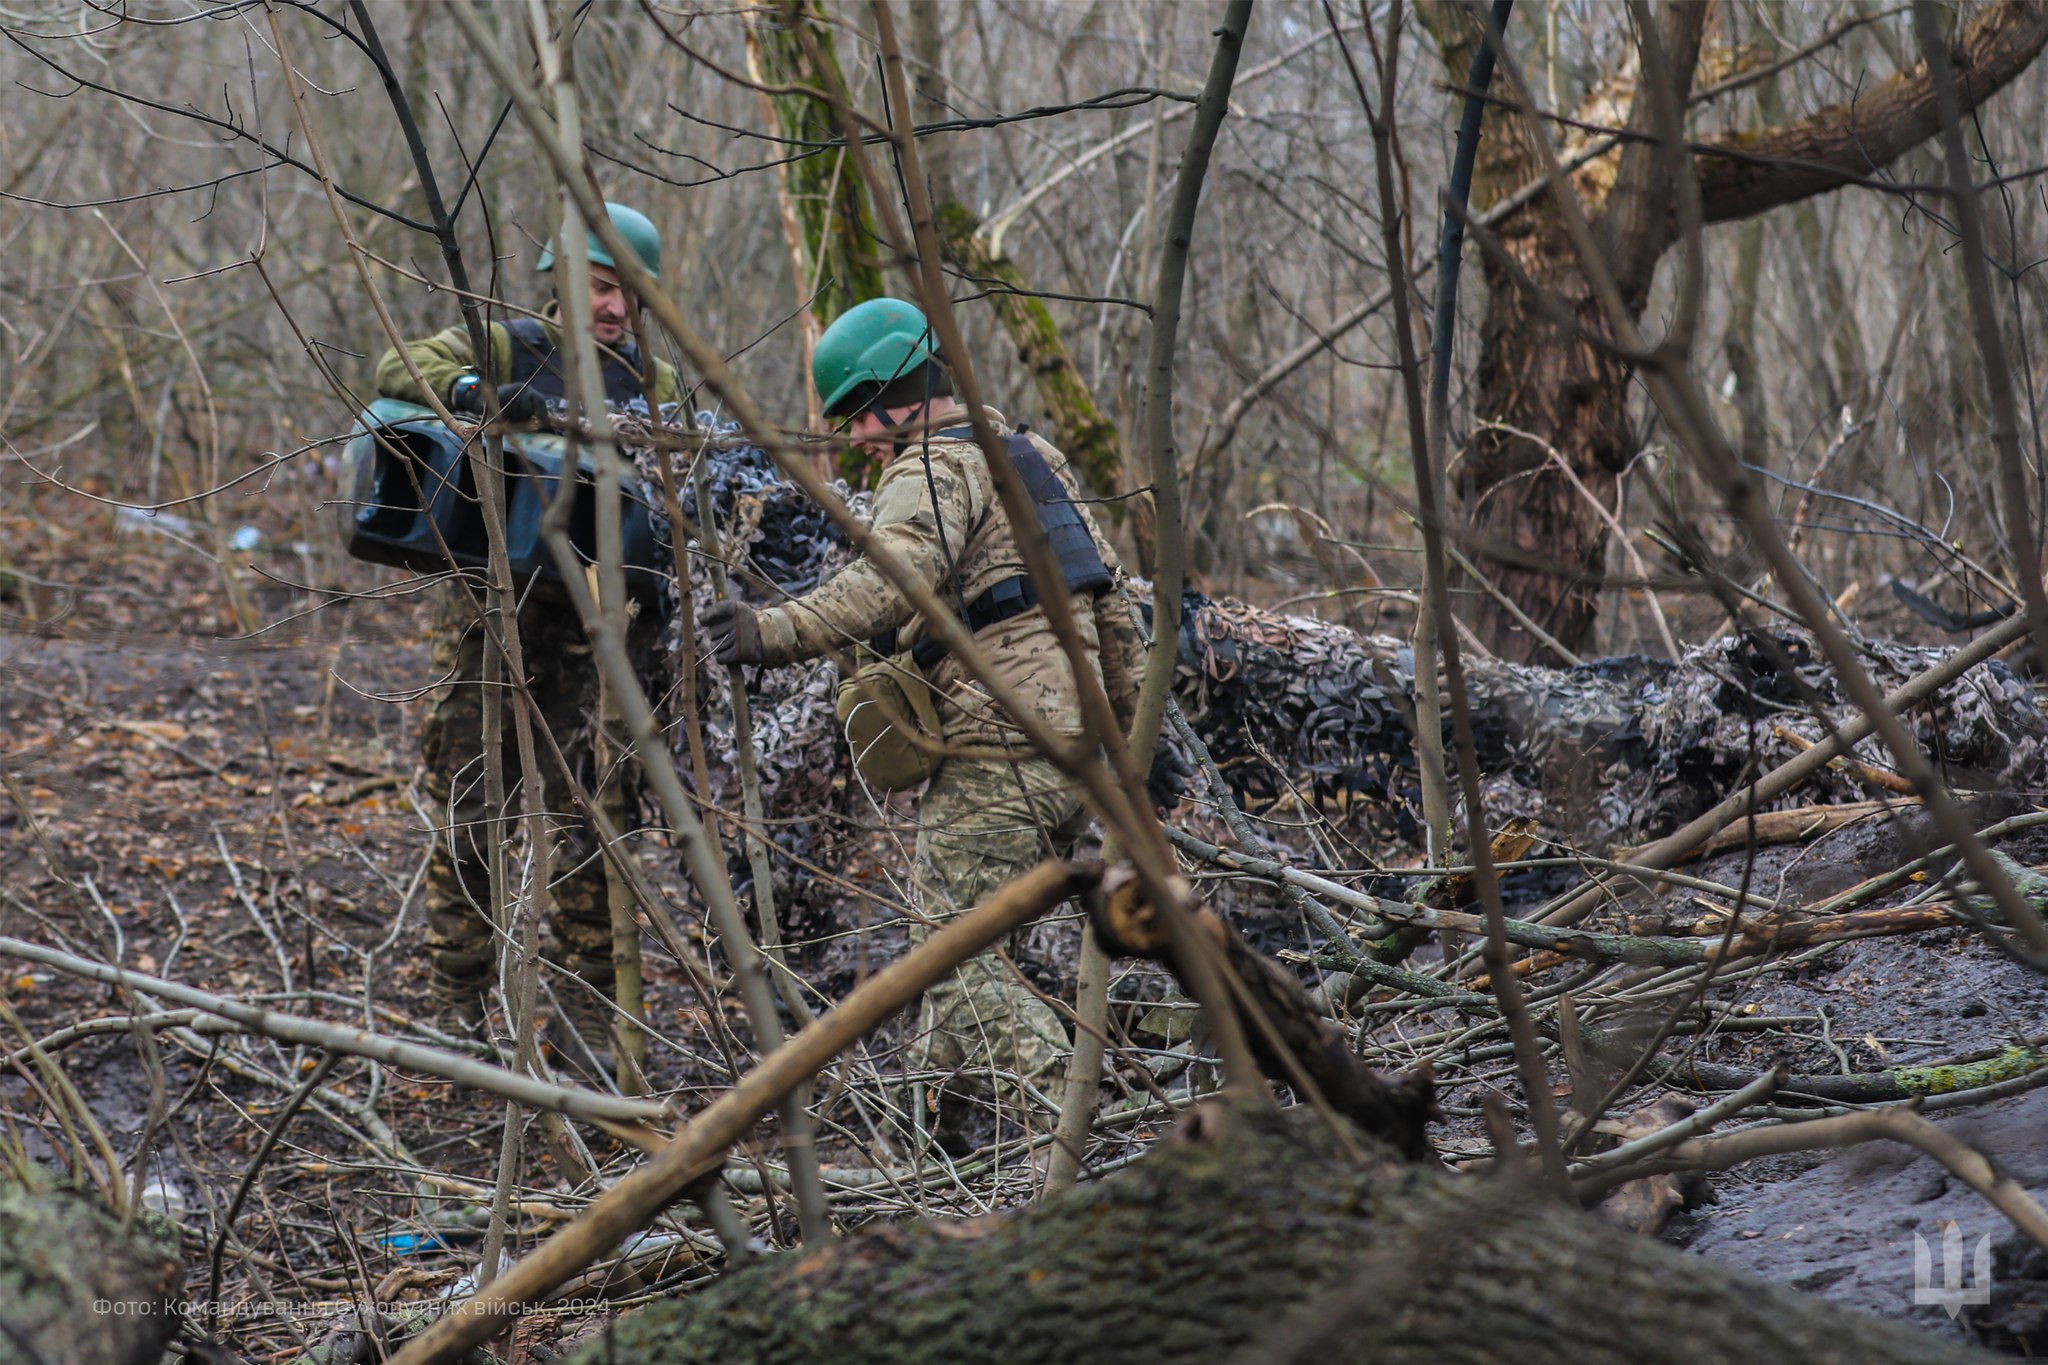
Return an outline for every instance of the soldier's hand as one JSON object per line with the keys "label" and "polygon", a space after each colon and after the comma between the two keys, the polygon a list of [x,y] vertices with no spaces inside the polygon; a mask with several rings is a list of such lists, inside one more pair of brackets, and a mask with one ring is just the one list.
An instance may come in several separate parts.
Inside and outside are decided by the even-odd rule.
{"label": "soldier's hand", "polygon": [[507,422],[521,424],[535,421],[546,415],[547,405],[544,397],[529,386],[521,384],[506,384],[498,386],[497,393],[501,418]]}
{"label": "soldier's hand", "polygon": [[1171,814],[1193,781],[1194,771],[1173,747],[1162,740],[1156,751],[1145,785],[1157,810],[1163,815]]}
{"label": "soldier's hand", "polygon": [[[544,397],[526,384],[505,384],[496,389],[501,419],[509,423],[522,424],[537,420],[546,414],[547,406]],[[484,412],[483,386],[475,375],[463,375],[451,385],[447,403],[451,412],[475,415],[480,415]]]}
{"label": "soldier's hand", "polygon": [[723,664],[760,664],[764,658],[758,619],[754,608],[741,602],[727,600],[713,603],[700,619],[703,648]]}

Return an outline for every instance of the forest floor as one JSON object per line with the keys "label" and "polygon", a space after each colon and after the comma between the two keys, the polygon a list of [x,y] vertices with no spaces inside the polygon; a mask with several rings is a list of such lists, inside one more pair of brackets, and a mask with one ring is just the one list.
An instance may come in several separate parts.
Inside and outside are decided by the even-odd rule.
{"label": "forest floor", "polygon": [[[223,994],[261,997],[306,1016],[403,1033],[430,1014],[418,888],[427,826],[417,780],[416,697],[428,685],[426,597],[349,601],[322,608],[287,583],[316,576],[285,539],[245,557],[270,576],[247,580],[265,629],[245,637],[225,615],[217,571],[133,523],[104,536],[26,518],[5,519],[14,576],[0,593],[0,709],[8,789],[0,803],[0,931]],[[475,1265],[475,1199],[495,1178],[503,1106],[431,1078],[344,1061],[292,1127],[240,1215],[225,1262],[224,1297],[242,1305],[221,1336],[251,1358],[288,1358],[316,1340],[349,1297],[433,1297]],[[2048,1313],[2048,1266],[2028,1259],[2001,1218],[1926,1158],[1890,1148],[1756,1163],[1710,1179],[1714,1200],[1682,1216],[1665,1235],[1701,1254],[1846,1304],[1961,1336],[1968,1324],[1914,1298],[1914,1236],[1940,1249],[1943,1219],[1997,1244],[2000,1321]],[[1793,1022],[1764,1033],[1715,1028],[1695,1036],[1698,1058],[1759,1071],[1782,1059],[1798,1074],[1868,1072],[1994,1048],[2048,1031],[2048,986],[1959,928],[1837,945],[1791,966],[1713,988],[1707,1003],[1719,1019],[1765,1016]],[[60,1063],[125,1161],[146,1149],[141,1176],[188,1228],[188,1294],[207,1291],[210,1230],[288,1094],[317,1064],[304,1049],[205,1038],[145,1045],[115,1030],[65,1047]],[[1857,826],[1810,845],[1763,851],[1749,877],[1758,894],[1806,897],[1841,888],[1915,853],[1910,827]],[[650,1022],[678,1045],[655,1050],[655,1084],[684,1094],[725,1083],[703,1010],[680,973],[649,953]],[[1945,1117],[2040,1195],[2048,1190],[2048,1090]],[[0,962],[0,993],[32,1036],[123,1012],[111,990],[21,962]],[[576,1154],[536,1128],[528,1145],[528,1208],[510,1250],[529,1249],[574,1203]],[[817,958],[817,982],[838,987],[897,943],[870,903],[839,907],[844,933]],[[593,1285],[615,1301],[710,1274],[693,1239],[671,1259]],[[648,838],[639,855],[685,928],[696,923],[671,853]],[[1030,1191],[1026,1174],[914,1207],[939,1212],[1003,1205]],[[1446,1149],[1483,1144],[1474,1088],[1447,1096]],[[827,1164],[861,1165],[875,1154],[843,1110],[824,1138]],[[33,1131],[40,1109],[18,1077],[0,1078],[0,1106]],[[846,875],[887,891],[892,850],[860,849]],[[2022,864],[2048,863],[2048,833],[2004,845]],[[607,1166],[625,1158],[602,1134],[582,1134],[591,1156]],[[1733,856],[1692,870],[1731,885],[1744,874]],[[46,1123],[30,1147],[48,1159],[67,1145]],[[564,1321],[538,1317],[520,1330],[535,1345]],[[758,1199],[742,1209],[766,1232],[775,1214]],[[873,1204],[845,1207],[849,1220],[888,1211]],[[1122,1153],[1156,1129],[1133,1126]],[[1072,990],[1056,967],[1040,984]]]}
{"label": "forest floor", "polygon": [[[1764,1278],[1952,1338],[2013,1348],[2022,1336],[2037,1354],[2048,1339],[2048,1257],[1934,1159],[1902,1144],[1876,1143],[1848,1150],[1768,1158],[1709,1176],[1708,1199],[1666,1228],[1666,1241]],[[1739,1010],[1813,1021],[1798,1029],[1722,1036],[1700,1056],[1759,1073],[1781,1060],[1796,1074],[1827,1076],[1925,1065],[1971,1052],[2040,1040],[2048,1030],[2048,979],[1995,952],[1974,930],[1958,927],[1837,944],[1798,972],[1761,975],[1749,990],[1713,993]],[[1910,829],[1874,825],[1846,830],[1805,847],[1762,851],[1752,880],[1761,892],[1802,899],[1830,894],[1924,850]],[[2041,1199],[2048,1199],[2048,1088],[1933,1115]],[[1966,1251],[1988,1234],[1995,1252],[1991,1303],[1964,1306],[1956,1317],[1934,1302],[1916,1301],[1916,1237],[1930,1248],[1935,1288],[1944,1283],[1943,1236],[1950,1221],[1959,1227]],[[2025,866],[2048,862],[2048,838],[2036,830],[2001,847]],[[1741,878],[1741,857],[1732,855],[1687,870],[1732,886]],[[1973,1283],[1973,1260],[1966,1254],[1962,1283]]]}

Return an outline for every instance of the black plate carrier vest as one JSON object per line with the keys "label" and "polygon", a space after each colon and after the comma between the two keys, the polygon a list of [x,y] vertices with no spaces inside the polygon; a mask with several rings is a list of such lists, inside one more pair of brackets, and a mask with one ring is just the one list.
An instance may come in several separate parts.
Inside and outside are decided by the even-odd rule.
{"label": "black plate carrier vest", "polygon": [[[1094,540],[1068,492],[1033,441],[1020,432],[1005,437],[1006,448],[1028,493],[1069,592],[1097,595],[1113,586],[1114,578],[1101,557]],[[1028,575],[1019,575],[996,584],[965,605],[963,622],[972,635],[1025,613],[1041,601]],[[928,669],[947,652],[944,642],[928,635],[912,648],[913,657],[920,667]],[[973,439],[972,428],[962,427],[935,433],[944,438]]]}
{"label": "black plate carrier vest", "polygon": [[[503,382],[522,385],[558,404],[567,402],[566,383],[559,353],[541,320],[522,317],[503,323],[511,337],[511,375]],[[623,339],[615,347],[599,349],[604,390],[609,404],[624,404],[644,396],[639,369],[643,359],[634,343]],[[621,359],[613,359],[614,350]]]}

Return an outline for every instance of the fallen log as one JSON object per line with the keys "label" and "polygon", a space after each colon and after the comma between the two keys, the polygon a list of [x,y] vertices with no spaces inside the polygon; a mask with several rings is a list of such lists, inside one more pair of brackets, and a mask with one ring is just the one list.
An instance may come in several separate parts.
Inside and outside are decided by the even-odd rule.
{"label": "fallen log", "polygon": [[[1278,963],[1254,951],[1237,932],[1206,907],[1192,912],[1196,932],[1209,940],[1236,979],[1235,997],[1256,1016],[1247,1030],[1253,1056],[1268,1079],[1304,1090],[1304,1099],[1335,1112],[1413,1161],[1423,1159],[1430,1150],[1425,1129],[1435,1116],[1432,1079],[1426,1070],[1393,1078],[1385,1077],[1353,1054],[1343,1030],[1321,1012],[1301,983]],[[1157,916],[1136,897],[1111,895],[1090,904],[1091,919],[1105,947],[1117,955],[1170,961],[1170,944]]]}
{"label": "fallen log", "polygon": [[178,1324],[174,1298],[184,1278],[177,1231],[149,1214],[126,1226],[94,1196],[67,1186],[26,1185],[0,1178],[0,1362],[13,1365],[58,1365],[62,1362],[93,1362],[97,1365],[156,1365]]}
{"label": "fallen log", "polygon": [[880,1227],[820,1250],[780,1256],[680,1300],[665,1300],[619,1320],[574,1359],[584,1365],[646,1365],[667,1360],[717,1360],[722,1365],[911,1365],[925,1361],[1003,1361],[1007,1365],[1305,1360],[1386,1364],[1514,1359],[1534,1365],[1745,1360],[1836,1362],[1979,1361],[1993,1358],[1672,1251],[1508,1181],[1459,1176],[1405,1161],[1367,1137],[1368,1160],[1353,1162],[1330,1127],[1303,1114],[1199,1105],[1169,1139],[1131,1168],[1015,1216]]}
{"label": "fallen log", "polygon": [[[1629,655],[1557,670],[1475,658],[1466,666],[1491,824],[1529,817],[1551,842],[1595,851],[1640,844],[1703,814],[1757,772],[1788,761],[1853,712],[1802,631],[1748,629],[1666,660]],[[1185,598],[1174,695],[1241,801],[1257,805],[1299,799],[1404,837],[1418,835],[1419,788],[1413,768],[1413,657],[1404,641],[1191,592]],[[787,849],[820,862],[814,843],[833,826],[819,812],[853,813],[849,764],[831,712],[837,669],[829,660],[752,674],[767,821]],[[1955,788],[2007,793],[2048,787],[2048,724],[2033,688],[1995,659],[1977,663],[1909,710],[1909,727]],[[712,502],[738,561],[734,575],[748,599],[765,602],[812,588],[851,558],[843,537],[758,451],[728,444],[707,451]],[[1890,763],[1880,744],[1866,738],[1847,764],[1822,769],[1763,805],[1766,810],[1863,800]],[[701,687],[715,769],[712,798],[723,809],[739,808],[723,670],[705,669]],[[1956,651],[1866,640],[1863,664],[1888,692]],[[640,452],[642,475],[658,490],[652,450]],[[678,632],[670,629],[668,663],[674,668]]]}

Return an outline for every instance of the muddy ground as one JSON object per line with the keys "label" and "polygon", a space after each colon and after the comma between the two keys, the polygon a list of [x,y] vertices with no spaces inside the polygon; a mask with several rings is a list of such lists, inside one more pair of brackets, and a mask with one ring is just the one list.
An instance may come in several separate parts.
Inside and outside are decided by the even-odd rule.
{"label": "muddy ground", "polygon": [[[14,578],[0,597],[0,718],[10,790],[0,802],[0,930],[226,994],[273,993],[310,1016],[398,1030],[428,1014],[417,884],[424,845],[414,732],[418,692],[428,685],[425,597],[336,602],[288,583],[374,581],[300,544],[295,527],[272,527],[244,587],[265,629],[245,637],[226,614],[219,577],[205,561],[132,524],[94,536],[26,520],[11,527]],[[1713,1201],[1679,1218],[1665,1236],[1699,1253],[1855,1307],[2011,1348],[2048,1349],[2048,1270],[1974,1194],[1913,1153],[1875,1146],[1828,1158],[1783,1157],[1710,1178]],[[241,1218],[223,1281],[231,1299],[308,1305],[306,1317],[225,1324],[222,1338],[250,1354],[291,1350],[318,1337],[319,1320],[352,1285],[430,1296],[474,1263],[474,1243],[445,1228],[447,1247],[432,1245],[414,1167],[370,1156],[348,1101],[369,1102],[416,1165],[485,1185],[498,1159],[499,1107],[434,1080],[342,1064],[328,1081],[335,1100],[302,1114]],[[1931,1061],[2048,1032],[2048,985],[1959,928],[1840,945],[1800,967],[1715,989],[1711,1005],[1811,1022],[1762,1034],[1723,1030],[1696,1040],[1699,1059],[1760,1070],[1782,1059],[1798,1074],[1862,1072]],[[185,1224],[194,1295],[205,1286],[207,1237],[288,1088],[313,1062],[289,1049],[253,1048],[239,1076],[217,1059],[163,1044],[151,1065],[128,1035],[74,1043],[60,1060],[125,1160],[152,1129],[146,1175]],[[1916,852],[1914,829],[1861,827],[1797,849],[1764,851],[1750,877],[1756,891],[1795,898],[1827,894]],[[837,936],[815,958],[819,979],[842,984],[895,950],[898,931],[887,926],[895,830],[845,870],[872,898],[845,905]],[[657,1085],[710,1089],[723,1081],[702,1004],[657,953],[649,957],[651,1021],[675,1045],[655,1050]],[[2048,1090],[1942,1117],[2048,1198]],[[1925,1237],[1942,1276],[1942,1222],[1955,1220],[1968,1247],[1993,1236],[1993,1302],[1949,1315],[1914,1299],[1914,1236]],[[35,1035],[113,1010],[111,993],[47,970],[0,962],[0,993]],[[649,838],[637,850],[681,924],[697,923],[671,853]],[[0,1079],[0,1093],[39,1157],[52,1160],[65,1144],[55,1129],[38,1136],[23,1085]],[[861,1163],[875,1151],[844,1125],[826,1135],[828,1162]],[[1475,1093],[1452,1093],[1449,1146],[1478,1133]],[[565,1176],[560,1152],[536,1138],[530,1183],[547,1189]],[[2048,863],[2048,835],[2005,845],[2023,864]],[[634,1286],[682,1283],[710,1272],[693,1260]],[[1694,870],[1732,885],[1743,873],[1732,856]],[[532,1245],[548,1224],[526,1220],[513,1250]],[[1039,968],[1049,989],[1071,988],[1061,971]],[[622,1154],[592,1136],[600,1162]]]}

